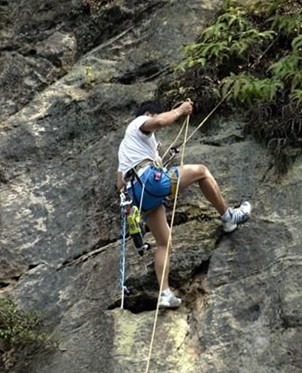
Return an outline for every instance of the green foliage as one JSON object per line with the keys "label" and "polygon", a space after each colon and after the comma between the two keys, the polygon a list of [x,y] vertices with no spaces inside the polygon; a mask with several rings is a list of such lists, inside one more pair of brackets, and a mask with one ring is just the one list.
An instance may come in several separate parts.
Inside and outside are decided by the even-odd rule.
{"label": "green foliage", "polygon": [[[231,96],[236,100],[251,105],[254,100],[270,101],[275,98],[279,90],[285,84],[292,90],[300,86],[301,82],[301,55],[302,37],[299,33],[301,28],[302,16],[296,9],[297,2],[290,0],[264,0],[257,3],[267,7],[272,16],[263,23],[267,27],[263,30],[263,24],[258,25],[252,21],[252,14],[248,14],[246,10],[241,7],[236,6],[236,1],[229,0],[224,3],[225,13],[218,16],[216,22],[204,29],[197,43],[188,44],[185,48],[186,58],[178,65],[178,69],[185,71],[192,68],[196,65],[205,68],[210,65],[215,66],[221,73],[223,82],[219,85],[225,91],[225,87],[232,86]],[[274,44],[281,33],[291,39],[292,51],[281,50],[279,59],[273,59],[272,66],[263,69],[262,77],[249,78],[245,75],[240,75],[242,71],[250,69],[267,52],[266,48],[271,41],[270,47]],[[246,87],[251,83],[251,89]],[[291,12],[292,7],[296,12]],[[239,74],[238,79],[234,77]],[[279,32],[278,37],[275,31]]]}
{"label": "green foliage", "polygon": [[19,310],[14,302],[9,299],[0,299],[0,350],[2,353],[1,359],[6,370],[17,361],[19,352],[27,350],[29,352],[32,348],[36,349],[37,347],[44,346],[48,343],[46,334],[42,330],[42,313],[35,311],[25,311]]}
{"label": "green foliage", "polygon": [[296,0],[258,0],[247,4],[245,8],[250,13],[260,15],[268,18],[280,12],[283,12],[284,8],[292,7],[291,6],[292,4],[294,8],[295,6],[298,1]]}
{"label": "green foliage", "polygon": [[268,12],[271,14],[275,13],[279,8],[280,6],[286,2],[287,1],[281,0],[277,0],[271,1],[271,0],[267,2],[268,4]]}
{"label": "green foliage", "polygon": [[299,68],[300,63],[302,60],[297,54],[293,53],[280,59],[269,67],[268,71],[271,71],[274,77],[282,81],[291,85],[291,91],[302,84],[302,72]]}
{"label": "green foliage", "polygon": [[239,32],[240,33],[246,31],[252,27],[252,23],[248,20],[247,15],[247,13],[240,7],[229,7],[225,13],[218,17],[217,21],[216,23],[225,25],[230,30],[232,35]]}
{"label": "green foliage", "polygon": [[233,41],[232,45],[230,45],[230,50],[234,53],[232,54],[236,54],[239,56],[243,55],[246,51],[256,44],[261,45],[262,43],[266,43],[267,41],[271,41],[274,37],[275,36],[275,32],[271,30],[268,30],[261,32],[255,29],[251,29],[241,33],[241,35],[239,39]]}
{"label": "green foliage", "polygon": [[201,34],[199,43],[194,43],[187,45],[184,49],[188,57],[177,67],[184,70],[198,64],[202,66],[212,63],[216,66],[220,66],[228,60],[235,58],[243,60],[246,58],[247,52],[253,50],[256,44],[258,49],[261,44],[265,45],[269,41],[275,36],[275,31],[271,30],[259,31],[248,18],[246,13],[241,7],[229,7],[227,12],[219,16],[216,23],[206,28]]}
{"label": "green foliage", "polygon": [[292,44],[293,51],[301,55],[300,56],[302,55],[302,54],[302,34],[298,36],[293,39]]}
{"label": "green foliage", "polygon": [[[298,2],[293,0],[263,0],[257,3],[261,9],[261,5],[269,10],[271,17],[258,24],[253,19],[253,13],[248,13],[246,9],[236,6],[236,1],[230,0],[224,2],[225,13],[218,16],[216,22],[204,29],[200,36],[198,43],[193,43],[184,47],[187,56],[178,68],[187,71],[197,65],[204,69],[211,65],[217,68],[222,78],[218,86],[222,90],[221,95],[226,96],[226,90],[230,89],[229,96],[237,102],[252,106],[256,101],[271,102],[281,96],[281,90],[286,88],[290,92],[301,86],[302,80],[301,64],[302,52],[302,38],[300,34],[302,18]],[[270,65],[255,69],[254,67],[267,51],[276,48],[276,57],[271,58]],[[274,45],[280,37],[280,33],[289,39],[292,50],[287,50],[285,42],[278,50]],[[263,48],[269,45],[267,49]]]}
{"label": "green foliage", "polygon": [[184,71],[187,68],[193,67],[194,65],[199,64],[202,66],[204,66],[210,62],[208,61],[214,58],[218,64],[223,63],[224,59],[229,58],[229,44],[225,41],[221,40],[221,41],[210,41],[206,43],[190,44],[185,47],[185,51],[189,54],[188,59],[183,62],[176,68],[180,68]]}
{"label": "green foliage", "polygon": [[290,99],[294,105],[301,109],[302,109],[302,89],[295,89],[291,92],[290,97]]}
{"label": "green foliage", "polygon": [[302,22],[302,15],[300,14],[278,14],[268,20],[273,22],[271,27],[275,30],[284,34],[288,36],[292,35],[296,35],[300,33]]}
{"label": "green foliage", "polygon": [[[191,98],[195,103],[196,110],[204,111],[204,115],[219,103],[222,97],[227,99],[218,108],[227,112],[234,109],[239,110],[244,108],[246,115],[246,130],[258,139],[268,144],[279,144],[275,147],[270,147],[278,159],[285,159],[282,153],[291,154],[286,148],[291,146],[301,148],[302,128],[301,122],[302,82],[302,5],[300,0],[262,0],[249,2],[245,5],[238,6],[238,2],[234,0],[224,0],[223,13],[218,14],[216,20],[202,31],[196,43],[191,43],[184,48],[185,57],[175,70],[175,74],[178,84],[171,83],[167,90],[175,101],[186,98],[179,92],[189,92]],[[286,110],[278,111],[285,106]],[[245,3],[240,0],[240,5]]]}
{"label": "green foliage", "polygon": [[231,74],[230,76],[223,79],[220,85],[223,98],[224,97],[229,94],[231,94],[233,98],[237,100],[241,103],[247,103],[250,107],[254,101],[265,101],[269,102],[274,100],[279,90],[284,88],[284,84],[280,80],[264,79],[259,79],[244,72],[238,75]]}

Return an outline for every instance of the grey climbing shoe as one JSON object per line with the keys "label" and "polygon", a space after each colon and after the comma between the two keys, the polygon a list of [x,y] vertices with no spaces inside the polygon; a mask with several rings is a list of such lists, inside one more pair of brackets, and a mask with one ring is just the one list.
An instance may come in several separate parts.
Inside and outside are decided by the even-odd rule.
{"label": "grey climbing shoe", "polygon": [[248,201],[244,201],[238,208],[229,208],[228,211],[228,218],[227,220],[222,218],[224,231],[228,233],[232,232],[237,228],[237,224],[239,223],[243,223],[247,221],[250,215],[252,209],[251,205]]}
{"label": "grey climbing shoe", "polygon": [[159,308],[178,308],[181,304],[181,299],[176,296],[173,292],[169,292],[171,293],[168,295],[161,294],[159,302]]}

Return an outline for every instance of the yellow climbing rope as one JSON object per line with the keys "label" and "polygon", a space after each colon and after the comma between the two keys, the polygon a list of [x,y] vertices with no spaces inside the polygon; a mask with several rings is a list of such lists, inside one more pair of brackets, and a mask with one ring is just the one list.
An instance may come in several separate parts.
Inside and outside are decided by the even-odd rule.
{"label": "yellow climbing rope", "polygon": [[[169,254],[169,249],[172,237],[172,227],[173,227],[176,208],[179,188],[180,177],[178,177],[175,194],[172,214],[170,228],[170,232],[166,249],[166,252],[164,264],[163,271],[161,279],[160,287],[155,315],[149,351],[145,373],[149,373],[149,369],[152,352],[155,337],[155,333],[159,311],[159,307],[160,295],[163,289],[163,285],[164,277],[166,270]],[[182,127],[182,131],[185,127],[184,144],[185,144],[187,140],[187,136],[190,116],[188,115],[186,118]],[[183,146],[180,163],[180,176],[182,170],[185,151],[185,146]]]}
{"label": "yellow climbing rope", "polygon": [[[180,177],[178,177],[175,194],[172,214],[170,228],[170,232],[167,245],[165,258],[163,270],[158,297],[153,326],[149,351],[145,373],[149,372],[151,357],[154,343],[156,327],[158,318],[159,308],[160,295],[163,289],[164,274],[166,270],[169,254],[169,249],[172,237],[172,230],[174,222],[175,215],[179,188]],[[188,115],[183,123],[182,127],[177,136],[167,150],[163,156],[163,159],[172,147],[176,142],[185,128],[184,140],[180,148],[182,148],[180,163],[180,176],[182,170],[185,151],[185,146],[188,141],[193,135],[209,118],[226,99],[229,96],[230,92],[223,97],[220,101],[212,110],[203,120],[191,134],[188,138],[188,132],[190,116]]]}

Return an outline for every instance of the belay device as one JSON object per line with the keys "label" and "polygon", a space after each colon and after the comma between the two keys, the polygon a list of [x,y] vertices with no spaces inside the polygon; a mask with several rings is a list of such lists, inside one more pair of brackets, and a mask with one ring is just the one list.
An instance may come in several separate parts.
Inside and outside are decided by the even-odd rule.
{"label": "belay device", "polygon": [[140,213],[138,208],[136,206],[132,206],[127,214],[127,220],[129,232],[129,234],[133,240],[135,246],[140,256],[143,256],[145,250],[151,249],[150,248],[150,244],[146,243],[143,242],[144,228],[143,224],[141,221]]}

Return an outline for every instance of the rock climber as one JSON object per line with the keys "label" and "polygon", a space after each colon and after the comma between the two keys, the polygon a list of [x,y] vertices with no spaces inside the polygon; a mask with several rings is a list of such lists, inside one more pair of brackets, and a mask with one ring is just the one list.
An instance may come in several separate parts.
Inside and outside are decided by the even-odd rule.
{"label": "rock climber", "polygon": [[119,146],[118,157],[117,187],[120,192],[125,187],[132,200],[141,210],[148,226],[155,239],[157,248],[154,257],[156,278],[160,285],[163,280],[159,303],[159,308],[176,308],[180,306],[182,300],[174,294],[169,286],[169,257],[164,274],[163,272],[166,255],[166,249],[170,251],[171,247],[168,248],[170,229],[167,220],[164,203],[167,196],[171,195],[174,181],[179,176],[179,191],[183,190],[194,183],[198,183],[201,191],[206,199],[210,202],[220,215],[225,232],[232,232],[237,228],[237,224],[245,222],[250,215],[251,207],[250,202],[244,202],[237,208],[229,208],[223,197],[216,181],[206,166],[202,164],[190,164],[179,167],[174,166],[167,169],[160,167],[161,161],[158,149],[158,144],[155,134],[163,128],[174,124],[180,117],[184,117],[192,113],[193,106],[192,102],[186,101],[175,109],[164,112],[160,104],[156,101],[147,101],[140,105],[135,118],[128,126],[123,139]]}

